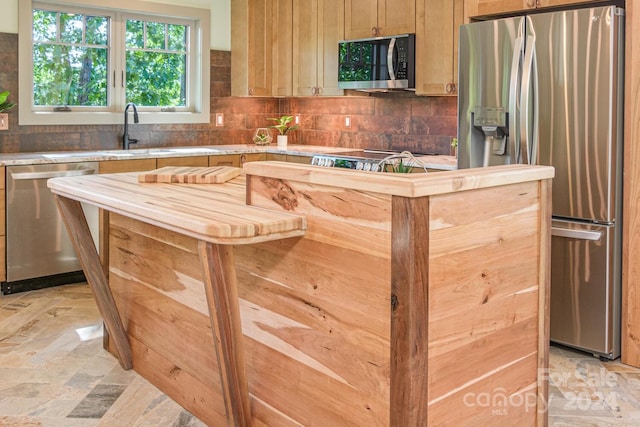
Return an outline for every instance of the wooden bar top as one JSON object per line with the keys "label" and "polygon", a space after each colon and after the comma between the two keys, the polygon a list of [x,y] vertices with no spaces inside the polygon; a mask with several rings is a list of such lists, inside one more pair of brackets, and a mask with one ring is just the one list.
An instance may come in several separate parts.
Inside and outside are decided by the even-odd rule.
{"label": "wooden bar top", "polygon": [[554,178],[554,167],[524,165],[520,164],[424,173],[387,173],[356,171],[344,169],[270,161],[244,163],[244,170],[246,174],[278,179],[289,180],[337,187],[412,198],[499,186],[507,184]]}
{"label": "wooden bar top", "polygon": [[304,235],[306,227],[306,218],[302,215],[249,206],[245,202],[245,176],[241,175],[224,184],[202,184],[138,183],[137,173],[126,173],[57,178],[48,180],[48,185],[52,192],[64,197],[98,206],[103,209],[193,237],[200,240],[221,244],[247,244]]}

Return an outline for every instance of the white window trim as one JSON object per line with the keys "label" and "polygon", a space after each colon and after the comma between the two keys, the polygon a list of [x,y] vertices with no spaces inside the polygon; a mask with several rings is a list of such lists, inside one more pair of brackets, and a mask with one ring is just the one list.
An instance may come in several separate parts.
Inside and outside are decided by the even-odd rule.
{"label": "white window trim", "polygon": [[[198,23],[193,29],[197,46],[191,47],[196,66],[191,70],[191,74],[199,74],[201,78],[192,78],[195,112],[180,111],[172,112],[146,111],[139,109],[140,123],[156,124],[191,123],[210,123],[210,11],[206,9],[169,5],[136,0],[110,0],[106,7],[104,0],[67,0],[55,1],[45,0],[49,3],[109,9],[160,16],[190,18]],[[32,0],[19,0],[19,71],[19,89],[18,104],[20,125],[82,125],[121,124],[123,120],[123,105],[117,100],[113,105],[114,111],[91,112],[85,111],[60,112],[48,111],[35,111],[32,107],[33,73],[32,54],[33,39],[32,22]],[[118,61],[113,65],[118,67]],[[115,71],[118,76],[120,71]]]}

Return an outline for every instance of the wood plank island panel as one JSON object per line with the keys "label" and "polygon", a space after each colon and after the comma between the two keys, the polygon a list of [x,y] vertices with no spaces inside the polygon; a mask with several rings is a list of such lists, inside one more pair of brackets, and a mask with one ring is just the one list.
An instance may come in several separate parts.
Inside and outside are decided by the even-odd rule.
{"label": "wood plank island panel", "polygon": [[[132,174],[57,179],[48,182],[55,194],[99,205],[110,212],[109,277],[117,311],[130,339],[133,368],[209,425],[316,426],[501,425],[547,425],[547,381],[542,373],[548,366],[548,304],[550,224],[550,184],[554,169],[521,165],[413,176],[405,176],[329,170],[317,167],[265,161],[265,165],[245,164],[245,174],[227,183],[210,185],[138,184]],[[236,235],[220,240],[219,228],[202,226],[227,223],[234,228],[246,223],[242,216],[217,218],[229,205],[234,212],[248,213],[258,225],[254,233],[273,221],[303,219],[284,235],[276,230],[261,240]],[[235,271],[229,271],[232,257],[224,257],[225,280],[215,280],[214,252],[203,250],[205,241],[234,256]],[[182,204],[202,207],[187,225],[184,220]],[[224,302],[231,303],[227,325],[218,308]],[[231,290],[218,286],[229,278]],[[239,338],[226,345],[226,337]]]}
{"label": "wood plank island panel", "polygon": [[[360,191],[362,176],[356,178],[351,189],[330,185],[321,185],[314,171],[307,174],[285,167],[272,175],[291,179],[248,176],[248,200],[255,205],[299,213],[315,212],[307,215],[309,228],[305,239],[312,240],[315,225],[330,213],[348,219],[346,205],[358,220],[344,222],[345,228],[326,225],[336,231],[319,238],[346,242],[349,247],[361,247],[363,252],[372,250],[384,260],[385,277],[391,280],[378,287],[380,301],[391,306],[383,309],[390,315],[390,337],[384,342],[390,355],[387,379],[380,383],[387,387],[389,417],[382,425],[499,425],[502,421],[522,425],[546,425],[547,382],[537,374],[548,366],[548,275],[549,181],[528,180],[522,183],[491,184],[484,188],[474,189],[459,185],[462,190],[415,198],[392,196],[392,203],[381,208],[369,202],[382,194]],[[359,245],[348,241],[361,230],[349,227],[367,224],[375,224],[371,230],[392,230],[389,242],[378,245],[359,239]],[[346,270],[362,267],[360,260],[352,258],[342,263]],[[369,264],[368,274],[375,276],[381,263]],[[335,176],[331,173],[327,181],[333,184]],[[387,267],[392,276],[386,276]]]}

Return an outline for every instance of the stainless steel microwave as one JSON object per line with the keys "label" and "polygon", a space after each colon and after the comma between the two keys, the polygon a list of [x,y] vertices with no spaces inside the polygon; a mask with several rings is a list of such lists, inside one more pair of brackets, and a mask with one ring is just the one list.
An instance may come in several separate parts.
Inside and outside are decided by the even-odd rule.
{"label": "stainless steel microwave", "polygon": [[339,87],[343,89],[372,90],[370,91],[380,90],[399,89],[410,90],[415,89],[415,34],[404,34],[400,35],[352,40],[344,40],[339,42],[339,64],[338,75]]}

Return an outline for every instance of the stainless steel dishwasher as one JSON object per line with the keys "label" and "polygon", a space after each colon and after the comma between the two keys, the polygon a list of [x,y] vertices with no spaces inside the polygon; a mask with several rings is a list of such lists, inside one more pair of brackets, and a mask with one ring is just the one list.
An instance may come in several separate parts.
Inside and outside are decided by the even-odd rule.
{"label": "stainless steel dishwasher", "polygon": [[[6,226],[7,280],[2,285],[2,293],[6,294],[85,280],[80,265],[57,208],[54,197],[47,186],[48,178],[94,174],[98,171],[98,162],[81,162],[77,163],[44,164],[20,166],[7,166],[6,171]],[[98,211],[96,207],[83,206],[95,242],[98,238]]]}

